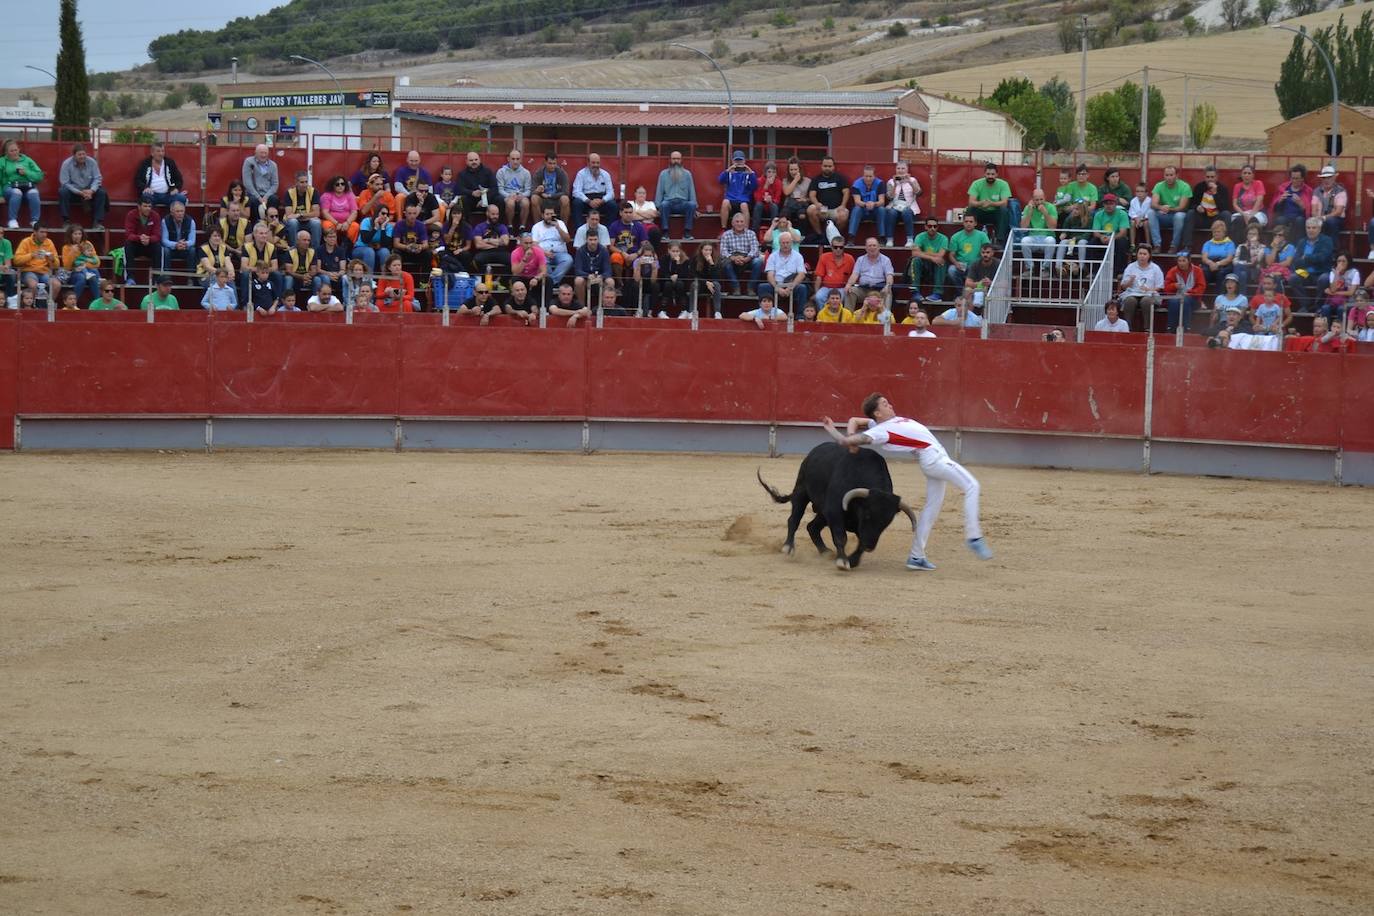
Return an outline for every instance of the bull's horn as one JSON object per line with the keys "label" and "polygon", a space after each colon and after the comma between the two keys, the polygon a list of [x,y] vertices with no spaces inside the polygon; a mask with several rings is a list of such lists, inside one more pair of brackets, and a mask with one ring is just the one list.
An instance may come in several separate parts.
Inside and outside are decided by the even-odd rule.
{"label": "bull's horn", "polygon": [[842,510],[846,511],[849,507],[851,500],[856,498],[867,499],[870,493],[869,488],[855,488],[846,492],[842,499]]}
{"label": "bull's horn", "polygon": [[903,500],[899,500],[899,509],[908,516],[914,531],[917,529],[917,524],[918,520],[916,511]]}

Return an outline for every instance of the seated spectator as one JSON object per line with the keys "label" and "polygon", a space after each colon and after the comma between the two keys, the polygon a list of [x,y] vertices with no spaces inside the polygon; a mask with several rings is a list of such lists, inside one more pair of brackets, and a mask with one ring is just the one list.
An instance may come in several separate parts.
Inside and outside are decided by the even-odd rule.
{"label": "seated spectator", "polygon": [[76,294],[78,301],[84,292],[89,290],[94,300],[101,281],[99,272],[100,256],[94,245],[86,236],[85,230],[81,226],[69,225],[66,232],[66,239],[62,251],[61,266],[57,273],[60,285],[69,289]]}
{"label": "seated spectator", "polygon": [[228,248],[224,245],[222,231],[219,226],[214,226],[210,229],[206,244],[198,247],[197,277],[202,287],[207,287],[212,284],[218,271],[222,269],[233,272],[234,268],[233,258]]}
{"label": "seated spectator", "polygon": [[250,236],[250,223],[242,214],[237,202],[230,204],[218,222],[223,244],[235,259],[241,258],[243,254],[243,248]]}
{"label": "seated spectator", "polygon": [[890,302],[895,273],[891,260],[881,252],[877,238],[868,238],[865,244],[865,253],[856,259],[854,267],[845,287],[846,305],[852,309],[869,292],[878,292],[886,302]]}
{"label": "seated spectator", "polygon": [[928,274],[931,278],[931,292],[929,298],[937,302],[942,298],[950,264],[950,240],[939,231],[939,220],[933,216],[927,216],[925,223],[925,230],[910,241],[911,254],[908,266],[908,278],[911,289],[911,300],[917,303],[925,300],[921,290],[924,279]]}
{"label": "seated spectator", "polygon": [[1230,234],[1233,239],[1242,239],[1249,224],[1257,222],[1261,226],[1267,225],[1268,217],[1265,207],[1265,186],[1255,178],[1255,171],[1252,165],[1248,164],[1242,167],[1239,181],[1231,188],[1231,200],[1234,211]]}
{"label": "seated spectator", "polygon": [[600,308],[603,315],[613,317],[629,317],[635,314],[630,305],[628,294],[624,303],[618,303],[617,298],[617,292],[613,280],[608,282],[601,291]]}
{"label": "seated spectator", "polygon": [[374,174],[382,175],[382,186],[385,188],[390,186],[390,179],[389,174],[385,168],[380,154],[374,152],[367,155],[362,166],[351,176],[351,185],[356,194],[360,195],[370,184],[369,178]]}
{"label": "seated spectator", "polygon": [[[659,258],[651,242],[644,240],[637,251],[632,254],[624,270],[623,290],[626,307],[631,308],[635,314],[644,317],[652,317],[659,286]],[[667,318],[666,312],[658,317]]]}
{"label": "seated spectator", "polygon": [[202,308],[211,311],[231,311],[236,309],[238,300],[235,288],[231,285],[229,271],[223,268],[218,268],[215,273],[213,283],[206,288],[201,301]]}
{"label": "seated spectator", "polygon": [[[747,163],[743,151],[735,149],[729,167],[718,175],[718,183],[722,189],[722,200],[720,210],[720,216],[722,231],[728,230],[734,213],[743,213],[748,225],[751,217],[750,208],[758,182],[758,176]],[[757,224],[753,226],[757,232]]]}
{"label": "seated spectator", "polygon": [[1130,324],[1120,317],[1120,303],[1115,299],[1110,299],[1105,306],[1105,317],[1099,320],[1094,326],[1094,331],[1105,332],[1128,333],[1131,329]]}
{"label": "seated spectator", "polygon": [[319,274],[316,251],[310,244],[310,235],[308,230],[302,229],[296,233],[296,245],[287,251],[282,262],[282,271],[284,275],[284,288],[286,292],[307,291],[312,293],[318,291],[324,282],[324,278]]}
{"label": "seated spectator", "polygon": [[1098,187],[1097,200],[1103,200],[1107,194],[1112,194],[1117,197],[1119,204],[1124,208],[1127,202],[1132,199],[1132,188],[1120,179],[1120,171],[1117,167],[1109,166],[1104,170],[1104,183]]}
{"label": "seated spectator", "polygon": [[[430,274],[432,267],[432,247],[430,243],[429,229],[420,218],[418,204],[407,204],[402,218],[394,225],[392,251],[400,255],[405,271],[413,277],[417,283],[423,283]],[[506,256],[503,249],[498,265],[504,267]]]}
{"label": "seated spectator", "polygon": [[487,212],[488,205],[497,205],[499,222],[499,208],[502,202],[497,186],[494,172],[482,162],[478,152],[468,152],[466,159],[466,166],[458,173],[457,182],[460,198],[463,202],[463,208],[470,219],[480,220]]}
{"label": "seated spectator", "polygon": [[537,298],[531,294],[530,289],[522,279],[514,279],[511,284],[509,298],[503,306],[504,313],[514,318],[520,319],[527,327],[535,323],[538,319],[539,306]]}
{"label": "seated spectator", "polygon": [[421,165],[421,155],[417,150],[412,150],[407,153],[405,165],[398,169],[390,184],[390,188],[398,198],[402,198],[416,190],[419,184],[432,185],[432,177],[427,169]]}
{"label": "seated spectator", "polygon": [[981,308],[984,304],[986,292],[990,288],[998,267],[995,248],[990,243],[983,246],[979,259],[970,265],[965,275],[964,292],[970,299],[972,305]]}
{"label": "seated spectator", "polygon": [[[805,262],[800,252],[794,245],[791,235],[784,235],[779,238],[779,248],[767,257],[764,269],[767,280],[758,286],[760,298],[767,296],[791,313],[795,313],[809,297],[809,288],[805,282],[807,271]],[[876,248],[876,239],[869,240]]]}
{"label": "seated spectator", "polygon": [[818,312],[815,320],[819,323],[828,323],[845,324],[854,322],[854,313],[848,308],[844,307],[844,294],[842,289],[832,289],[828,290],[823,306]]}
{"label": "seated spectator", "polygon": [[538,293],[548,275],[548,258],[543,249],[534,243],[533,235],[528,229],[520,233],[519,242],[510,255],[510,273],[513,278],[521,281],[526,291]]}
{"label": "seated spectator", "polygon": [[164,144],[160,141],[154,141],[150,146],[150,155],[141,161],[134,174],[134,186],[136,194],[140,200],[146,192],[150,194],[155,207],[168,207],[173,200],[179,199],[183,204],[188,202],[181,171],[173,159],[166,156]]}
{"label": "seated spectator", "polygon": [[782,211],[794,225],[801,225],[810,205],[810,180],[806,175],[799,159],[794,156],[789,158],[785,175],[782,181],[783,192]]}
{"label": "seated spectator", "polygon": [[[819,254],[815,271],[817,287],[815,301],[817,305],[823,307],[828,301],[832,291],[839,293],[842,303],[843,292],[854,269],[854,257],[845,251],[845,239],[841,236],[836,236],[830,240],[828,249],[824,250]],[[913,257],[912,262],[919,260]]]}
{"label": "seated spectator", "polygon": [[1192,189],[1177,177],[1177,169],[1173,166],[1165,166],[1163,179],[1154,186],[1152,193],[1152,209],[1160,226],[1167,221],[1171,226],[1171,253],[1175,254],[1188,248],[1187,230],[1189,214],[1191,210]]}
{"label": "seated spectator", "polygon": [[508,155],[507,161],[495,174],[495,180],[498,191],[504,202],[506,224],[514,230],[522,229],[529,226],[531,217],[530,202],[532,191],[532,176],[529,170],[523,166],[523,156],[520,150],[512,149]]}
{"label": "seated spectator", "polygon": [[1239,279],[1242,290],[1249,288],[1252,284],[1257,283],[1268,249],[1261,239],[1261,223],[1253,222],[1245,227],[1243,241],[1237,245],[1233,271]]}
{"label": "seated spectator", "polygon": [[108,195],[103,186],[103,177],[96,159],[89,155],[84,144],[79,143],[72,146],[72,153],[61,165],[59,172],[59,205],[64,224],[71,222],[71,209],[74,204],[81,203],[91,207],[92,229],[103,230],[103,220],[108,208]]}
{"label": "seated spectator", "polygon": [[589,234],[596,235],[602,247],[609,249],[611,241],[610,231],[602,224],[600,213],[595,211],[587,214],[585,223],[579,226],[573,235],[573,248],[583,247]]}
{"label": "seated spectator", "polygon": [[404,270],[402,258],[396,254],[392,254],[386,259],[384,275],[376,284],[377,307],[379,311],[391,313],[411,313],[419,310],[415,297],[415,285],[412,276]]}
{"label": "seated spectator", "polygon": [[656,246],[662,241],[662,233],[657,223],[659,216],[658,209],[654,201],[648,199],[646,188],[642,185],[635,188],[633,199],[630,203],[630,217],[643,228],[649,241]]}
{"label": "seated spectator", "polygon": [[1249,308],[1251,312],[1264,300],[1267,294],[1271,294],[1275,301],[1286,309],[1292,309],[1292,302],[1289,297],[1280,290],[1280,286],[1272,276],[1261,277],[1257,293],[1249,300]]}
{"label": "seated spectator", "polygon": [[1374,312],[1374,302],[1366,285],[1355,289],[1352,302],[1345,316],[1345,327],[1353,333],[1358,333],[1374,322],[1370,315]]}
{"label": "seated spectator", "polygon": [[1072,182],[1071,173],[1069,167],[1061,167],[1058,172],[1058,182],[1052,203],[1056,207],[1060,221],[1066,218],[1074,202],[1071,186]]}
{"label": "seated spectator", "polygon": [[281,207],[278,195],[280,184],[277,163],[271,159],[269,147],[265,144],[257,144],[253,155],[245,158],[242,168],[242,180],[249,197],[250,212],[260,218],[265,218],[267,206]]}
{"label": "seated spectator", "polygon": [[1292,263],[1294,277],[1290,296],[1296,295],[1303,304],[1314,305],[1318,302],[1320,278],[1332,269],[1334,261],[1334,246],[1330,236],[1323,234],[1323,221],[1317,217],[1310,217],[1306,223],[1306,237],[1296,243],[1296,254]]}
{"label": "seated spectator", "polygon": [[949,240],[950,263],[947,269],[947,278],[958,290],[964,287],[968,269],[980,258],[983,248],[991,244],[991,240],[984,230],[977,227],[977,219],[975,215],[966,211],[963,217],[963,228],[952,235]]}
{"label": "seated spectator", "polygon": [[143,311],[154,310],[179,310],[179,302],[172,293],[172,279],[165,275],[159,275],[155,281],[155,289],[145,296],[140,307]]}
{"label": "seated spectator", "polygon": [[[984,169],[984,177],[973,182],[969,187],[966,212],[974,216],[976,225],[985,232],[991,226],[990,240],[1006,243],[1011,222],[1009,207],[1012,195],[1009,184],[998,176],[998,167],[993,162],[986,162]],[[1092,193],[1097,194],[1094,186]]]}
{"label": "seated spectator", "polygon": [[127,305],[115,298],[115,286],[112,280],[101,280],[98,298],[94,299],[88,307],[89,310],[98,311],[122,311],[127,310]]}
{"label": "seated spectator", "polygon": [[245,300],[245,307],[250,308],[257,314],[275,314],[281,304],[282,286],[280,278],[274,275],[269,261],[264,260],[257,262],[249,273],[249,280]]}
{"label": "seated spectator", "polygon": [[1126,211],[1120,208],[1114,194],[1103,200],[1101,207],[1093,214],[1092,229],[1093,244],[1104,249],[1108,245],[1112,246],[1113,272],[1126,263],[1129,257],[1128,237],[1130,224]]}
{"label": "seated spectator", "polygon": [[301,170],[296,172],[293,186],[286,191],[283,197],[284,210],[283,214],[285,233],[288,238],[294,239],[298,231],[303,229],[309,232],[312,247],[318,247],[322,238],[321,199],[315,188],[310,184],[308,172]]}
{"label": "seated spectator", "polygon": [[875,292],[870,292],[864,298],[859,308],[853,312],[854,323],[867,324],[892,325],[893,315],[882,296]]}
{"label": "seated spectator", "polygon": [[237,203],[241,213],[246,213],[250,210],[246,190],[242,182],[237,179],[231,179],[225,193],[221,198],[218,205],[220,216],[226,215],[231,204]]}
{"label": "seated spectator", "polygon": [[342,284],[350,254],[350,249],[340,242],[338,229],[332,226],[324,232],[323,242],[316,252],[316,262],[318,266],[320,279],[334,290],[343,290]]}
{"label": "seated spectator", "polygon": [[442,204],[445,209],[451,207],[455,199],[459,196],[459,192],[453,167],[445,164],[440,170],[438,180],[432,185],[432,191]]}
{"label": "seated spectator", "polygon": [[1154,311],[1161,301],[1165,278],[1158,265],[1152,263],[1150,246],[1142,244],[1136,247],[1136,260],[1125,268],[1118,287],[1119,298],[1127,325],[1134,326],[1136,313],[1140,312],[1142,316],[1143,330],[1152,330]]}
{"label": "seated spectator", "polygon": [[552,206],[565,226],[571,221],[570,203],[571,185],[568,175],[557,163],[556,154],[551,151],[545,154],[544,165],[532,177],[531,209],[533,213],[543,213],[546,207]]}
{"label": "seated spectator", "polygon": [[601,244],[597,234],[589,234],[584,245],[577,249],[574,259],[574,283],[578,301],[583,302],[593,302],[592,288],[597,288],[595,299],[599,302],[599,290],[612,276],[611,264],[608,249]]}
{"label": "seated spectator", "polygon": [[260,221],[254,225],[250,239],[245,243],[242,263],[241,280],[244,290],[245,301],[250,298],[249,286],[259,264],[266,264],[275,289],[279,294],[284,288],[284,280],[281,271],[281,261],[267,224]]}
{"label": "seated spectator", "polygon": [[1344,251],[1337,255],[1332,269],[1318,280],[1317,287],[1321,289],[1322,303],[1318,312],[1329,319],[1342,320],[1346,310],[1346,304],[1355,289],[1361,286],[1360,272],[1351,265],[1350,257]]}
{"label": "seated spectator", "polygon": [[490,274],[497,271],[504,273],[510,266],[510,233],[508,228],[501,220],[501,208],[493,203],[485,209],[485,219],[478,223],[471,229],[469,236],[472,246],[474,265],[479,272]]}
{"label": "seated spectator", "polygon": [[392,223],[389,208],[383,205],[378,209],[375,218],[371,216],[364,217],[360,223],[358,241],[353,250],[353,257],[362,260],[370,274],[376,271],[380,265],[384,265],[390,256],[393,243],[394,224]]}
{"label": "seated spectator", "polygon": [[1248,301],[1243,294],[1239,279],[1235,273],[1227,274],[1223,281],[1223,290],[1214,300],[1212,327],[1217,329],[1225,320],[1225,314],[1229,309],[1234,308],[1240,309],[1242,313],[1248,311]]}
{"label": "seated spectator", "polygon": [[311,312],[345,312],[345,307],[340,299],[333,295],[333,288],[330,283],[324,282],[318,288],[315,294],[310,297],[307,302],[307,310]]}
{"label": "seated spectator", "polygon": [[747,291],[752,294],[755,290],[760,279],[763,267],[756,235],[748,229],[747,216],[738,212],[732,220],[731,229],[722,234],[720,241],[722,279],[733,283],[737,296],[742,292],[739,275],[747,271],[749,275]]}
{"label": "seated spectator", "polygon": [[1130,222],[1130,242],[1132,252],[1141,241],[1152,245],[1157,251],[1161,245],[1158,217],[1153,210],[1153,201],[1148,187],[1143,181],[1136,185],[1135,194],[1130,200],[1127,215]]}
{"label": "seated spectator", "polygon": [[1185,331],[1190,327],[1192,313],[1200,305],[1207,288],[1206,280],[1202,269],[1193,263],[1189,252],[1183,251],[1178,254],[1176,265],[1165,274],[1162,301],[1167,311],[1166,333],[1174,333],[1181,323]]}
{"label": "seated spectator", "polygon": [[146,260],[153,269],[159,268],[162,262],[161,240],[162,222],[160,215],[153,209],[153,194],[145,193],[136,207],[128,212],[125,219],[124,267],[126,286],[133,283],[133,271],[139,259]]}
{"label": "seated spectator", "polygon": [[29,213],[29,225],[36,225],[40,222],[41,204],[38,187],[45,175],[34,160],[21,152],[19,140],[9,139],[3,143],[3,155],[0,159],[0,189],[7,204],[8,228],[18,228],[21,202],[27,201]]}
{"label": "seated spectator", "polygon": [[1374,344],[1374,322],[1368,322],[1355,333],[1355,340],[1362,343]]}
{"label": "seated spectator", "polygon": [[1277,296],[1271,289],[1261,293],[1261,301],[1253,308],[1251,317],[1252,333],[1259,335],[1283,335],[1292,322],[1291,310],[1277,301]]}
{"label": "seated spectator", "polygon": [[36,288],[25,286],[18,290],[17,294],[7,302],[7,308],[12,310],[17,309],[35,309],[39,307]]}
{"label": "seated spectator", "polygon": [[189,274],[194,271],[199,260],[196,247],[197,229],[195,222],[186,212],[186,205],[180,201],[173,201],[166,217],[162,219],[161,234],[161,271],[165,273],[176,270]]}
{"label": "seated spectator", "polygon": [[688,258],[681,244],[675,241],[669,244],[667,253],[660,266],[660,314],[664,315],[668,309],[676,311],[678,318],[690,318],[695,311],[694,292],[694,284],[696,276],[692,261]]}
{"label": "seated spectator", "polygon": [[567,327],[574,328],[580,320],[589,318],[591,314],[591,308],[584,304],[580,304],[575,295],[574,285],[565,279],[557,288],[553,302],[549,305],[549,313],[550,317],[567,318]]}
{"label": "seated spectator", "polygon": [[1228,328],[1224,328],[1208,341],[1208,347],[1214,348],[1241,350],[1281,351],[1283,341],[1281,337],[1270,335],[1260,335]]}
{"label": "seated spectator", "polygon": [[752,321],[760,328],[765,328],[764,321],[775,321],[786,320],[787,316],[783,309],[777,306],[769,295],[761,295],[758,300],[758,306],[754,309],[745,311],[740,315],[741,320]]}
{"label": "seated spectator", "polygon": [[396,197],[385,186],[385,177],[380,173],[373,173],[366,181],[365,189],[358,196],[359,218],[376,217],[381,209],[385,208],[390,214],[398,213]]}
{"label": "seated spectator", "polygon": [[1067,216],[1061,218],[1059,225],[1059,238],[1055,258],[1055,273],[1060,276],[1067,274],[1076,275],[1084,271],[1088,246],[1088,233],[1083,230],[1091,230],[1092,219],[1087,213],[1087,203],[1081,202],[1071,202]]}
{"label": "seated spectator", "polygon": [[1046,275],[1050,273],[1052,259],[1057,246],[1054,231],[1059,223],[1056,210],[1045,198],[1042,188],[1034,188],[1031,199],[1023,210],[1020,227],[1026,230],[1020,241],[1023,261],[1032,266],[1032,274],[1036,272]]}
{"label": "seated spectator", "polygon": [[531,235],[535,243],[544,251],[548,264],[548,289],[557,288],[572,266],[572,256],[569,251],[570,240],[568,230],[564,221],[556,217],[556,204],[551,201],[542,205],[542,219],[531,228]]}
{"label": "seated spectator", "polygon": [[1090,218],[1096,214],[1101,197],[1098,187],[1091,182],[1089,167],[1085,164],[1079,164],[1075,170],[1075,180],[1064,186],[1063,190],[1069,204],[1081,202],[1084,206],[1086,215]]}
{"label": "seated spectator", "polygon": [[620,206],[620,218],[610,224],[608,231],[613,272],[618,279],[623,275],[630,259],[641,247],[647,239],[647,233],[642,224],[633,219],[632,204],[625,200]]}
{"label": "seated spectator", "polygon": [[281,218],[279,206],[271,205],[267,207],[264,221],[267,226],[272,243],[277,250],[279,254],[283,254],[292,246],[294,239],[288,239],[287,229]]}
{"label": "seated spectator", "polygon": [[348,264],[342,283],[342,298],[346,306],[355,306],[359,291],[365,286],[370,289],[372,285],[366,266],[360,259],[353,259]]}
{"label": "seated spectator", "polygon": [[783,200],[782,181],[778,176],[776,163],[770,161],[765,164],[763,175],[757,182],[751,203],[752,227],[757,232],[766,220],[771,221],[782,215],[781,206]]}
{"label": "seated spectator", "polygon": [[953,305],[931,321],[932,325],[971,328],[980,328],[983,323],[982,319],[971,306],[970,299],[962,294],[955,298]]}
{"label": "seated spectator", "polygon": [[1285,229],[1285,235],[1290,238],[1301,238],[1305,222],[1311,212],[1313,191],[1312,187],[1306,183],[1307,169],[1303,164],[1294,164],[1289,171],[1289,182],[1280,187],[1271,206],[1271,219],[1276,230],[1281,227]]}
{"label": "seated spectator", "polygon": [[462,205],[450,208],[446,213],[445,222],[439,237],[439,244],[435,249],[441,270],[444,274],[474,273],[478,271],[473,260],[473,249],[470,237],[472,228],[468,224]]}
{"label": "seated spectator", "polygon": [[473,288],[472,297],[460,304],[458,308],[453,311],[459,316],[472,316],[480,318],[480,324],[484,326],[488,324],[492,314],[501,314],[501,307],[497,301],[492,295],[492,290],[485,282],[478,282]]}
{"label": "seated spectator", "polygon": [[705,292],[712,297],[714,318],[718,320],[722,318],[723,272],[721,261],[714,244],[710,242],[703,242],[698,248],[693,261],[693,269]]}
{"label": "seated spectator", "polygon": [[924,191],[918,180],[909,174],[909,163],[905,160],[900,160],[896,163],[894,176],[887,181],[885,190],[886,204],[885,220],[887,228],[887,247],[895,247],[895,225],[900,218],[905,227],[904,243],[910,246],[915,235],[915,219],[921,213],[918,199]]}
{"label": "seated spectator", "polygon": [[653,201],[662,217],[664,231],[668,230],[672,216],[682,216],[684,221],[683,237],[691,241],[696,209],[698,204],[694,178],[690,170],[684,166],[682,153],[676,150],[671,152],[669,166],[660,172]]}
{"label": "seated spectator", "polygon": [[886,183],[876,177],[873,165],[865,165],[861,177],[855,180],[851,187],[852,206],[847,234],[851,237],[856,236],[860,225],[865,221],[873,222],[878,237],[885,238],[890,235],[886,215]]}
{"label": "seated spectator", "polygon": [[1192,206],[1189,216],[1188,226],[1185,230],[1190,243],[1196,226],[1210,226],[1219,220],[1224,224],[1223,234],[1229,234],[1229,227],[1232,217],[1232,203],[1229,189],[1219,180],[1216,166],[1209,165],[1204,168],[1204,177],[1194,185],[1190,202]]}
{"label": "seated spectator", "polygon": [[[1205,336],[1215,340],[1224,330],[1228,334],[1249,332],[1250,324],[1246,317],[1249,309],[1243,304],[1230,304],[1223,310],[1218,308],[1216,320]],[[1213,346],[1212,340],[1209,340],[1209,346]]]}
{"label": "seated spectator", "polygon": [[933,338],[937,336],[930,328],[930,320],[927,312],[913,301],[909,306],[909,316],[902,321],[902,325],[908,325],[912,328],[906,333],[909,338]]}
{"label": "seated spectator", "polygon": [[820,172],[809,182],[807,216],[814,233],[819,236],[829,237],[825,225],[829,222],[837,235],[839,225],[845,225],[848,220],[851,190],[849,181],[835,170],[835,159],[827,155],[822,160]]}
{"label": "seated spectator", "polygon": [[18,274],[13,262],[14,253],[13,246],[4,235],[0,232],[0,288],[7,299],[16,295],[18,287]]}
{"label": "seated spectator", "polygon": [[1200,266],[1204,274],[1209,289],[1216,289],[1224,276],[1232,272],[1238,246],[1227,236],[1228,222],[1219,218],[1211,223],[1211,237],[1201,248]]}
{"label": "seated spectator", "polygon": [[1044,334],[1043,338],[1044,342],[1057,343],[1062,343],[1067,342],[1067,337],[1061,328],[1054,328]]}
{"label": "seated spectator", "polygon": [[1346,189],[1338,180],[1337,170],[1329,164],[1320,169],[1318,186],[1312,190],[1310,217],[1320,219],[1322,224],[1321,233],[1332,239],[1333,243],[1337,242],[1341,231],[1344,227],[1348,204],[1348,195]]}
{"label": "seated spectator", "polygon": [[1261,281],[1266,277],[1274,280],[1277,288],[1285,287],[1293,280],[1293,263],[1297,254],[1297,246],[1287,240],[1287,234],[1283,226],[1275,226],[1269,246],[1266,249],[1260,268],[1259,275]]}

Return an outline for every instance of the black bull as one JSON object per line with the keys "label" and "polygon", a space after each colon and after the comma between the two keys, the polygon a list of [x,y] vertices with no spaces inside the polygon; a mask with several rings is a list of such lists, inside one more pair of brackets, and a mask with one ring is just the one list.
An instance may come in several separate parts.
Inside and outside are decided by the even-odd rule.
{"label": "black bull", "polygon": [[[899,511],[905,513],[915,529],[917,514],[892,491],[892,481],[884,458],[872,450],[862,449],[855,453],[833,441],[814,447],[802,462],[792,493],[784,495],[758,477],[759,481],[777,504],[791,501],[792,508],[783,553],[793,554],[796,531],[808,505],[817,513],[805,529],[820,553],[828,551],[821,537],[821,530],[828,525],[837,554],[836,565],[843,570],[858,566],[863,552],[875,550],[880,536]],[[856,532],[858,545],[852,554],[845,555],[848,530]]]}

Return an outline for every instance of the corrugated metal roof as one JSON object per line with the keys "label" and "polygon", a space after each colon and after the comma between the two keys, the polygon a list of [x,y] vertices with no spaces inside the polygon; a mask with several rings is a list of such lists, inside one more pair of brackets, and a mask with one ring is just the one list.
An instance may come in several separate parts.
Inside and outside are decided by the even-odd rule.
{"label": "corrugated metal roof", "polygon": [[[496,103],[620,105],[643,103],[677,105],[726,105],[728,100],[725,91],[709,90],[637,88],[600,88],[596,89],[452,86],[448,87],[403,86],[396,89],[396,98],[401,102],[427,102]],[[736,106],[766,106],[818,108],[894,108],[898,99],[915,90],[901,89],[862,91],[735,91],[732,98]]]}
{"label": "corrugated metal roof", "polygon": [[[509,105],[455,105],[410,103],[401,105],[399,113],[456,121],[488,123],[502,125],[570,126],[611,125],[630,127],[690,127],[723,128],[728,124],[726,106],[695,108],[656,106],[643,111],[636,107],[584,106],[515,108]],[[892,117],[892,112],[791,110],[773,112],[737,108],[734,113],[734,125],[739,128],[829,129],[882,120]]]}

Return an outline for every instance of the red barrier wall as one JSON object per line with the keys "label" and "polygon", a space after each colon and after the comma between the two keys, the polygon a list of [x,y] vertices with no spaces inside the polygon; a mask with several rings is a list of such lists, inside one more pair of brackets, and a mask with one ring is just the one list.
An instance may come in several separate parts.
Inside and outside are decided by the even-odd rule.
{"label": "red barrier wall", "polygon": [[[0,312],[0,447],[12,448],[15,415],[232,415],[680,419],[710,421],[813,422],[826,414],[843,421],[873,389],[885,391],[899,411],[938,427],[1124,436],[1143,436],[1147,347],[1120,343],[1059,344],[962,336],[924,339],[811,329],[789,335],[780,324],[762,330],[743,322],[706,322],[717,330],[692,333],[684,323],[620,323],[602,329],[442,326],[439,316],[363,315],[350,327],[337,316],[284,316],[247,323],[242,316],[189,312],[160,313],[150,326],[142,313],[64,313],[50,323],[45,312]],[[1217,352],[1202,348],[1155,348],[1152,435],[1161,438],[1322,446],[1374,452],[1374,359],[1326,354]]]}

